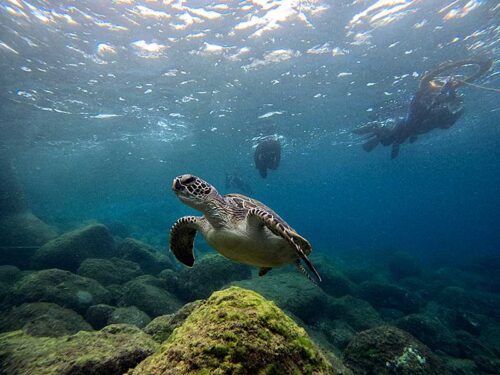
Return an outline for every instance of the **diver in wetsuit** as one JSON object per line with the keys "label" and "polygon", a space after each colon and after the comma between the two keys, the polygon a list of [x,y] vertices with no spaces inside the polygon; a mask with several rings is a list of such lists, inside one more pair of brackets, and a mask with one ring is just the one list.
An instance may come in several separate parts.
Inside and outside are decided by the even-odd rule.
{"label": "diver in wetsuit", "polygon": [[[397,121],[393,127],[386,126],[377,122],[371,122],[353,131],[357,135],[367,135],[367,139],[363,146],[366,151],[370,152],[379,144],[386,146],[392,146],[391,156],[392,160],[399,155],[400,145],[407,141],[411,143],[415,142],[418,136],[437,128],[448,129],[461,117],[464,111],[462,98],[458,95],[457,90],[461,85],[471,82],[483,75],[491,68],[492,60],[471,59],[467,60],[442,64],[436,69],[422,78],[419,89],[412,99],[406,117]],[[442,86],[434,83],[433,78],[445,71],[467,65],[477,65],[479,68],[476,73],[465,79],[460,80],[449,77]]]}
{"label": "diver in wetsuit", "polygon": [[258,144],[255,150],[254,159],[255,165],[259,172],[262,178],[267,178],[267,169],[276,170],[279,165],[281,157],[281,146],[278,140],[272,139],[267,139]]}
{"label": "diver in wetsuit", "polygon": [[413,144],[419,135],[426,133],[436,128],[447,129],[454,125],[463,113],[464,109],[462,100],[455,89],[456,83],[452,80],[448,80],[444,86],[438,88],[430,84],[424,87],[421,87],[411,100],[408,113],[406,117],[400,120],[392,127],[384,126],[378,122],[370,123],[353,131],[357,134],[362,135],[367,134],[369,138],[362,147],[368,152],[374,149],[379,143],[385,146],[392,146],[391,157],[392,159],[396,158],[399,154],[400,145],[408,140]]}

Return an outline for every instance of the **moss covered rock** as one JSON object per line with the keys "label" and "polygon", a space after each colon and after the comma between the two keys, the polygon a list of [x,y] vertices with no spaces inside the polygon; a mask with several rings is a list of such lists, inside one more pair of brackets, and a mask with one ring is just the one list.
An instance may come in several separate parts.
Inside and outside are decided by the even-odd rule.
{"label": "moss covered rock", "polygon": [[[40,246],[53,239],[57,236],[57,232],[55,228],[51,227],[36,216],[31,211],[27,210],[6,216],[0,217],[0,246],[4,247],[13,246]],[[17,263],[6,262],[6,264],[13,264],[17,265]],[[8,254],[4,254],[3,257],[6,258]]]}
{"label": "moss covered rock", "polygon": [[21,276],[21,272],[18,267],[11,265],[1,265],[0,268],[0,282],[4,282],[8,284],[11,284],[16,282]]}
{"label": "moss covered rock", "polygon": [[143,273],[140,267],[137,263],[130,261],[116,258],[106,259],[89,258],[84,260],[80,265],[77,271],[79,275],[97,280],[99,282],[103,285],[120,284],[127,282],[142,274]]}
{"label": "moss covered rock", "polygon": [[79,276],[67,271],[56,269],[50,269],[32,273],[24,277],[14,285],[8,298],[10,303],[15,304],[20,304],[30,302],[51,302],[74,310],[83,314],[89,306],[101,303],[108,303],[110,296],[109,292],[102,286],[97,281]]}
{"label": "moss covered rock", "polygon": [[89,307],[86,312],[85,318],[87,322],[91,324],[94,329],[100,329],[106,326],[111,316],[116,309],[116,307],[105,304],[94,305]]}
{"label": "moss covered rock", "polygon": [[122,306],[135,306],[146,313],[151,317],[172,313],[178,310],[183,304],[176,296],[164,289],[160,280],[150,275],[144,275],[129,282],[124,285],[124,294],[119,303]]}
{"label": "moss covered rock", "polygon": [[272,300],[281,308],[295,315],[307,323],[313,323],[326,312],[328,297],[318,286],[313,284],[297,271],[293,273],[282,273],[236,282],[233,285],[256,291],[268,299]]}
{"label": "moss covered rock", "polygon": [[147,374],[151,375],[168,374],[182,375],[195,373],[200,374],[331,374],[336,372],[303,330],[299,327],[273,303],[266,300],[255,292],[234,287],[214,293],[209,299],[193,311],[182,325],[176,329],[158,353],[148,358],[129,374]]}
{"label": "moss covered rock", "polygon": [[351,296],[345,296],[340,298],[329,298],[327,310],[329,319],[336,319],[345,321],[351,327],[356,331],[360,331],[382,325],[384,324],[378,313],[368,302]]}
{"label": "moss covered rock", "polygon": [[96,258],[111,257],[115,254],[114,241],[108,230],[104,225],[98,224],[94,224],[64,234],[49,242],[36,251],[32,259],[32,264],[35,269],[56,268],[67,270],[74,272],[78,269],[82,261],[88,258]]}
{"label": "moss covered rock", "polygon": [[204,302],[201,300],[191,302],[185,305],[174,314],[165,315],[159,316],[151,321],[144,329],[145,332],[152,336],[154,340],[160,343],[164,342],[170,336],[174,329],[180,326],[184,322],[194,309],[200,306]]}
{"label": "moss covered rock", "polygon": [[120,375],[153,353],[157,348],[157,344],[146,334],[136,327],[125,325],[113,325],[96,332],[87,332],[83,331],[71,336],[65,336],[57,338],[41,337],[33,337],[21,331],[10,332],[0,335],[0,358],[2,359],[1,374],[30,375],[34,374],[41,375],[81,375],[85,374],[100,375]]}
{"label": "moss covered rock", "polygon": [[355,374],[366,374],[389,375],[395,374],[408,375],[418,374],[425,375],[439,375],[448,374],[442,362],[430,349],[407,333],[394,327],[386,326],[381,326],[357,334],[344,351],[343,356],[345,365],[349,367]]}
{"label": "moss covered rock", "polygon": [[130,238],[128,238],[119,244],[118,248],[118,252],[122,258],[139,264],[142,270],[146,273],[156,275],[163,270],[169,268],[173,268],[172,264],[166,256],[161,254],[152,247],[140,241]]}
{"label": "moss covered rock", "polygon": [[140,328],[144,328],[151,320],[149,316],[145,313],[134,306],[124,307],[116,308],[112,313],[107,322],[108,325],[111,324],[123,323],[136,326]]}
{"label": "moss covered rock", "polygon": [[355,293],[354,292],[355,284],[348,279],[332,262],[329,258],[323,256],[315,258],[314,263],[323,281],[319,285],[326,293],[334,297],[339,297]]}
{"label": "moss covered rock", "polygon": [[376,308],[390,308],[399,310],[407,314],[417,312],[423,303],[420,297],[416,294],[396,285],[388,283],[371,281],[368,281],[361,284],[359,290],[360,297],[371,303]]}
{"label": "moss covered rock", "polygon": [[13,331],[21,329],[32,336],[46,336],[55,337],[72,334],[76,333],[83,330],[92,330],[92,327],[84,320],[82,316],[71,310],[52,303],[39,302],[37,303],[27,303],[18,307],[14,307],[0,318],[0,332]]}
{"label": "moss covered rock", "polygon": [[218,290],[223,286],[233,281],[247,279],[251,277],[251,272],[249,267],[229,260],[217,254],[209,254],[196,261],[193,267],[189,268],[185,267],[178,273],[177,294],[185,300],[192,301],[209,297],[211,293]]}

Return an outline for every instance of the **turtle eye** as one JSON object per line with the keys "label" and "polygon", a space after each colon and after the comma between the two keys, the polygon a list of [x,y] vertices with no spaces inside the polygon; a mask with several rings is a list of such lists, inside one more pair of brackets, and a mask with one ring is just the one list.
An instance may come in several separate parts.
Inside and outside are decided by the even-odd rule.
{"label": "turtle eye", "polygon": [[187,178],[182,182],[185,184],[190,184],[195,181],[195,177],[191,176]]}

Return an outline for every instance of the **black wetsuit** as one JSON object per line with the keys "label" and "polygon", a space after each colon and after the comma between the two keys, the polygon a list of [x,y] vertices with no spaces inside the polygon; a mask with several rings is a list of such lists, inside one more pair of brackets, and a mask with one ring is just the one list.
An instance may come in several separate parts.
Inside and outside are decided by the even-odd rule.
{"label": "black wetsuit", "polygon": [[261,177],[266,178],[267,176],[267,169],[275,170],[279,166],[281,155],[281,145],[277,140],[273,139],[269,139],[260,143],[257,147],[254,154],[255,167],[259,170]]}
{"label": "black wetsuit", "polygon": [[463,113],[462,100],[458,97],[452,81],[448,81],[440,90],[434,90],[429,86],[420,89],[411,100],[407,116],[397,122],[395,126],[391,128],[382,126],[377,123],[372,123],[360,128],[355,131],[356,134],[367,134],[369,139],[362,147],[367,151],[373,150],[379,143],[385,146],[392,146],[391,158],[396,158],[399,154],[400,145],[409,140],[410,144],[416,140],[419,135],[424,134],[436,128],[448,129],[458,120]]}

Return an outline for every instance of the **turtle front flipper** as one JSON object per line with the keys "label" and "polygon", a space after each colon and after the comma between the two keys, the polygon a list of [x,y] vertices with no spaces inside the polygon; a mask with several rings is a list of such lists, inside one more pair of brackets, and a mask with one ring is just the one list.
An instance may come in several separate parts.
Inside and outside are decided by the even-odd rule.
{"label": "turtle front flipper", "polygon": [[193,247],[196,233],[199,228],[199,222],[202,218],[191,216],[185,216],[180,218],[175,222],[170,231],[170,248],[172,252],[179,261],[188,266],[192,267],[194,263],[194,258]]}
{"label": "turtle front flipper", "polygon": [[274,234],[285,239],[296,252],[299,258],[304,261],[304,262],[317,279],[321,282],[321,277],[307,256],[306,252],[310,253],[311,249],[309,243],[301,237],[293,233],[284,225],[273,217],[270,213],[258,208],[251,208],[248,212],[247,219],[256,220],[269,229]]}

